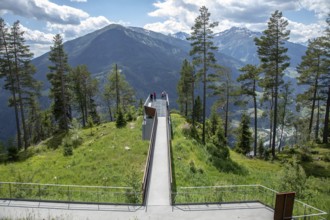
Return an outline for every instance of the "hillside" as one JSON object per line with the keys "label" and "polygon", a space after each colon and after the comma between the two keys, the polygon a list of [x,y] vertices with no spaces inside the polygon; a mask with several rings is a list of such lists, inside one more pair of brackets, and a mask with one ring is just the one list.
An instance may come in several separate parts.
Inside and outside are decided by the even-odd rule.
{"label": "hillside", "polygon": [[[189,59],[190,43],[185,39],[188,35],[184,33],[179,33],[175,35],[166,35],[135,27],[125,27],[113,24],[73,40],[64,43],[64,48],[68,55],[69,64],[73,67],[83,64],[86,64],[93,77],[97,78],[100,83],[99,89],[102,90],[106,75],[110,71],[112,64],[117,63],[128,81],[136,91],[137,99],[141,98],[143,99],[152,91],[167,91],[172,100],[172,107],[176,106],[175,100],[177,99],[176,86],[180,75],[179,73],[183,59]],[[238,69],[247,63],[255,63],[257,58],[253,38],[261,33],[255,33],[246,29],[234,28],[228,29],[230,30],[215,34],[214,43],[220,47],[216,55],[218,64],[229,67],[232,71],[232,79],[236,79],[239,74]],[[14,137],[15,133],[14,114],[12,109],[7,107],[9,93],[0,91],[0,122],[0,140],[6,141],[9,137]],[[48,67],[50,63],[48,59],[49,52],[39,57],[35,58],[32,62],[36,67],[37,71],[35,77],[39,80],[43,82],[43,96],[41,99],[41,106],[45,108],[49,107],[50,103],[48,96],[49,83],[47,79]],[[294,70],[305,50],[304,46],[292,43],[288,43],[291,60],[291,68],[287,75],[287,79],[292,81],[295,86],[295,77]],[[208,102],[208,112],[212,103]]]}
{"label": "hillside", "polygon": [[[280,191],[281,176],[287,172],[285,165],[292,155],[288,154],[281,155],[280,158],[285,156],[286,160],[281,159],[273,161],[267,161],[259,159],[251,159],[246,157],[231,150],[230,153],[231,162],[223,166],[222,171],[219,171],[210,161],[210,155],[207,151],[204,146],[200,144],[195,140],[184,134],[184,129],[186,121],[183,117],[177,114],[171,114],[172,123],[174,127],[172,145],[172,161],[175,185],[177,189],[181,187],[204,186],[236,185],[251,184],[260,184],[273,189]],[[323,174],[318,172],[315,168],[320,166],[321,161],[317,160],[312,162],[303,164],[303,167],[308,166],[315,167],[314,170],[306,170],[307,178],[303,192],[303,196],[299,199],[305,202],[329,213],[330,211],[330,180],[329,176],[319,176]],[[327,164],[323,166],[323,173],[330,173],[330,162],[322,162]],[[323,148],[323,150],[318,149],[325,155],[330,152],[330,148]],[[237,173],[237,166],[241,170]],[[330,215],[326,218],[330,220]]]}
{"label": "hillside", "polygon": [[102,124],[92,129],[85,129],[79,130],[78,134],[82,139],[82,144],[73,149],[73,156],[63,156],[63,144],[60,143],[64,135],[58,135],[40,143],[39,145],[30,147],[26,152],[20,152],[18,162],[0,163],[0,182],[25,182],[55,184],[89,185],[96,186],[130,186],[131,184],[129,177],[134,174],[141,184],[142,180],[149,143],[148,141],[143,141],[141,137],[142,132],[141,129],[142,118],[141,117],[136,121],[130,122],[125,128],[117,129],[114,122]]}

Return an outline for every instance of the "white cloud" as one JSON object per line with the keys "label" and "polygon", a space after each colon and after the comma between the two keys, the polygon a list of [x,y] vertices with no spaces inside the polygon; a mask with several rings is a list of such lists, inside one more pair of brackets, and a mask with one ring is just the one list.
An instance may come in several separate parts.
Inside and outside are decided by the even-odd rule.
{"label": "white cloud", "polygon": [[71,2],[87,2],[87,0],[71,0]]}
{"label": "white cloud", "polygon": [[288,30],[289,28],[291,32],[290,35],[290,40],[294,42],[301,43],[306,43],[309,39],[321,36],[325,33],[319,30],[324,30],[324,26],[326,26],[319,23],[311,24],[307,25],[300,23],[292,21],[289,21]]}
{"label": "white cloud", "polygon": [[233,26],[246,27],[254,31],[261,31],[265,29],[270,16],[275,10],[286,11],[293,10],[297,11],[301,9],[305,9],[314,12],[320,20],[317,24],[305,25],[296,21],[288,21],[292,24],[288,27],[292,29],[292,33],[291,40],[295,42],[304,42],[305,39],[311,38],[316,36],[324,26],[321,25],[330,9],[330,2],[327,0],[269,0],[246,0],[242,1],[232,0],[215,0],[211,1],[203,0],[164,0],[153,4],[156,9],[148,14],[149,16],[161,18],[163,21],[144,25],[144,28],[165,33],[171,33],[181,31],[190,32],[190,27],[193,26],[195,18],[199,15],[198,9],[205,4],[211,14],[211,20],[219,22],[219,26],[214,30],[216,32],[225,30]]}
{"label": "white cloud", "polygon": [[17,15],[28,18],[34,18],[38,20],[48,21],[49,22],[61,24],[79,24],[81,20],[85,19],[89,17],[88,13],[85,12],[79,9],[63,5],[58,5],[47,0],[1,0],[1,6],[0,13],[4,13],[5,11],[9,11]]}
{"label": "white cloud", "polygon": [[47,23],[47,27],[50,31],[58,33],[60,33],[64,35],[64,39],[67,40],[75,38],[99,29],[104,27],[112,23],[108,19],[103,16],[99,16],[97,17],[90,17],[82,21],[79,25],[67,24],[66,25],[60,24]]}

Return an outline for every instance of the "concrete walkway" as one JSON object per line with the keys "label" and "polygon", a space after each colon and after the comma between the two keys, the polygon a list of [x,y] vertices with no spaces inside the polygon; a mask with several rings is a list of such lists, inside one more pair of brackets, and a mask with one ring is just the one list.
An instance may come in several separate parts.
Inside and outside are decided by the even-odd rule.
{"label": "concrete walkway", "polygon": [[273,210],[260,203],[247,203],[208,205],[192,205],[170,206],[170,185],[168,161],[166,123],[166,100],[157,100],[152,103],[157,110],[158,114],[158,123],[154,153],[152,164],[151,173],[147,197],[147,206],[132,206],[100,205],[60,203],[35,202],[0,200],[0,219],[48,220],[52,219],[61,220],[157,220],[170,220],[174,219],[187,220],[235,220],[239,219],[250,220],[269,220],[273,219]]}
{"label": "concrete walkway", "polygon": [[149,184],[148,194],[147,201],[147,206],[156,205],[165,205],[170,206],[170,191],[169,176],[169,172],[168,161],[169,161],[167,149],[166,117],[158,117],[158,125],[157,129],[155,146],[153,159],[152,163],[151,176]]}
{"label": "concrete walkway", "polygon": [[8,219],[33,220],[104,220],[171,220],[175,219],[184,220],[235,220],[239,219],[250,220],[273,220],[273,210],[270,209],[259,203],[244,203],[234,204],[208,205],[160,206],[151,206],[143,207],[123,206],[101,205],[69,204],[65,203],[49,203],[10,201],[0,201],[0,218]]}

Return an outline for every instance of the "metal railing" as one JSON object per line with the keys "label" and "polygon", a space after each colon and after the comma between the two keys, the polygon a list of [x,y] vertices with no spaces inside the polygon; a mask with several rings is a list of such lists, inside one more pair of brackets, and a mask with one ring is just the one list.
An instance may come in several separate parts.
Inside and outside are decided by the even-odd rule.
{"label": "metal railing", "polygon": [[[171,191],[172,193],[172,186],[173,182],[172,175],[172,169],[171,152],[171,121],[169,111],[169,102],[168,95],[166,95],[166,123],[167,141],[168,157],[169,175],[169,179],[170,193]],[[171,192],[169,195],[170,196],[169,200],[171,205],[172,205],[172,197]]]}
{"label": "metal railing", "polygon": [[156,110],[153,122],[150,140],[149,144],[149,148],[146,162],[145,167],[142,185],[142,204],[145,205],[146,203],[147,190],[148,188],[149,179],[151,168],[152,159],[154,150],[156,134],[158,122],[157,112]]}
{"label": "metal railing", "polygon": [[[225,185],[221,186],[212,186],[190,187],[178,187],[176,193],[172,192],[173,203],[177,205],[186,204],[197,204],[220,203],[230,203],[253,202],[259,202],[273,209],[275,208],[276,191],[261,185]],[[295,200],[292,219],[325,220],[327,213],[323,211],[298,200]]]}
{"label": "metal railing", "polygon": [[141,204],[141,197],[142,193],[134,191],[133,187],[122,187],[100,186],[69,185],[51,184],[28,183],[10,182],[0,182],[0,199],[9,200],[43,201],[62,202],[84,203],[107,204]]}

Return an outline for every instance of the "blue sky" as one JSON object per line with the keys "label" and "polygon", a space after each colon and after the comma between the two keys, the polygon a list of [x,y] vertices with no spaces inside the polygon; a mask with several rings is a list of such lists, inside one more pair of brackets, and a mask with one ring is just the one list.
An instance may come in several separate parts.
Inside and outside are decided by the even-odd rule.
{"label": "blue sky", "polygon": [[220,23],[215,32],[220,32],[235,26],[248,28],[254,31],[262,31],[266,28],[266,24],[271,14],[276,10],[282,11],[284,16],[289,22],[289,29],[291,30],[290,41],[300,43],[304,43],[309,39],[314,38],[321,35],[326,26],[325,20],[330,11],[330,0],[228,0],[14,0],[0,0],[0,15],[10,26],[15,20],[20,20],[22,28],[25,32],[25,37],[36,57],[48,51],[52,41],[53,36],[58,33],[62,34],[65,40],[70,40],[79,37],[113,23],[121,24],[127,26],[134,26],[141,27],[166,34],[182,31],[189,33],[195,19],[198,14],[198,10],[203,4],[207,7],[211,14],[211,19]]}

